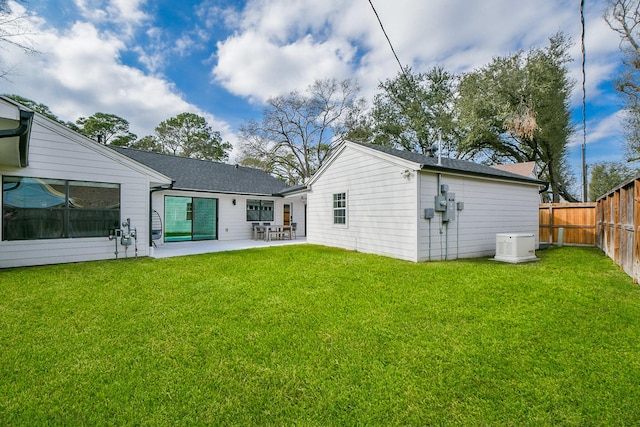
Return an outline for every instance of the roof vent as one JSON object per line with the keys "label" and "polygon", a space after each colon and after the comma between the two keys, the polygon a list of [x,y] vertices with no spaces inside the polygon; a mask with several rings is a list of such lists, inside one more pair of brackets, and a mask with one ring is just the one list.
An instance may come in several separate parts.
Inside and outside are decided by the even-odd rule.
{"label": "roof vent", "polygon": [[437,152],[438,148],[437,144],[433,144],[433,145],[425,150],[428,157],[435,157],[435,153]]}

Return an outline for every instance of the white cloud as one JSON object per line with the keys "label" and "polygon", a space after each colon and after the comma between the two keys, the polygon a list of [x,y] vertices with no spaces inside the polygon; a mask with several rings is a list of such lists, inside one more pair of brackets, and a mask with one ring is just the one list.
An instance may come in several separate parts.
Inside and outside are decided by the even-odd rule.
{"label": "white cloud", "polygon": [[215,69],[216,80],[225,86],[232,93],[255,100],[264,101],[270,97],[308,86],[316,79],[332,76],[347,77],[349,72],[348,62],[353,55],[353,48],[345,43],[328,42],[316,43],[312,37],[308,36],[285,45],[279,45],[262,38],[257,32],[249,31],[239,36],[230,38],[218,45],[218,63]]}
{"label": "white cloud", "polygon": [[614,143],[618,145],[623,142],[622,127],[623,116],[624,114],[621,110],[597,121],[591,121],[587,123],[587,144],[610,144]]}
{"label": "white cloud", "polygon": [[74,0],[78,10],[87,21],[96,24],[102,24],[107,23],[119,27],[119,34],[125,34],[128,38],[132,35],[133,29],[150,18],[142,9],[147,0]]}
{"label": "white cloud", "polygon": [[[43,56],[27,56],[12,50],[0,51],[0,60],[14,62],[21,73],[8,82],[0,82],[0,92],[19,94],[48,105],[63,119],[72,120],[101,111],[119,115],[130,121],[133,131],[141,136],[150,133],[159,122],[180,112],[189,111],[204,115],[213,127],[222,131],[224,138],[235,142],[230,126],[184,100],[188,97],[163,74],[169,72],[170,58],[179,57],[186,68],[212,63],[212,82],[206,82],[237,96],[258,103],[272,96],[307,87],[317,78],[357,78],[363,89],[362,94],[370,99],[380,81],[396,76],[399,69],[368,1],[323,0],[248,0],[242,10],[221,7],[217,0],[205,0],[174,7],[190,8],[199,21],[176,37],[169,37],[159,18],[151,15],[151,11],[165,6],[146,0],[73,0],[83,20],[65,29],[53,30],[40,18],[34,22]],[[579,4],[568,0],[515,3],[511,0],[430,0],[374,0],[374,4],[401,61],[422,72],[438,64],[454,72],[467,71],[487,64],[493,57],[547,44],[547,38],[560,30],[580,42]],[[587,1],[587,97],[592,105],[610,106],[616,101],[607,86],[616,72],[619,61],[617,36],[601,18],[603,4]],[[610,120],[590,119],[590,144],[596,145],[617,131]],[[194,52],[205,48],[207,41],[221,36],[212,52],[212,62],[195,58]],[[580,81],[580,49],[577,43],[572,50],[571,75]],[[124,64],[122,58],[135,53],[141,68]],[[578,85],[572,99],[572,106],[579,106],[581,95]],[[229,100],[216,91],[214,102],[223,104]],[[241,100],[230,101],[234,113],[241,110]]]}
{"label": "white cloud", "polygon": [[[33,28],[39,34],[36,38],[39,50],[46,53],[28,56],[15,49],[0,50],[0,60],[20,58],[17,67],[21,72],[11,76],[9,81],[0,81],[0,93],[18,94],[49,106],[53,112],[65,121],[75,121],[82,116],[89,116],[99,112],[115,114],[128,120],[132,131],[140,137],[153,133],[154,129],[161,121],[185,111],[207,116],[209,124],[221,131],[226,139],[233,139],[229,125],[197,107],[188,103],[172,83],[162,78],[146,74],[139,69],[122,64],[119,57],[126,44],[111,33],[102,33],[91,23],[77,22],[68,30],[61,33],[44,30],[44,26]],[[34,21],[34,26],[43,25],[38,21]]]}
{"label": "white cloud", "polygon": [[[227,24],[234,25],[232,35],[218,43],[217,64],[213,70],[216,81],[235,94],[258,100],[291,88],[305,88],[313,78],[357,76],[366,95],[370,95],[380,81],[397,75],[399,67],[368,2],[358,2],[301,0],[293,2],[285,0],[249,1],[244,9],[228,16]],[[486,0],[478,3],[465,0],[436,0],[428,2],[412,0],[397,0],[393,2],[373,2],[402,64],[412,65],[417,71],[425,71],[437,64],[455,72],[467,71],[487,64],[495,56],[510,54],[520,49],[546,45],[549,37],[559,31],[563,31],[577,42],[580,35],[579,7],[565,2],[534,2],[514,4],[511,0]],[[601,11],[599,6],[587,11],[588,43],[592,44],[590,58],[597,65],[591,70],[593,90],[613,70],[604,63],[616,49],[611,40],[612,35],[601,18]],[[579,47],[572,54],[578,59]],[[311,56],[318,65],[314,65]]]}
{"label": "white cloud", "polygon": [[[225,23],[230,26],[231,36],[217,43],[216,62],[212,71],[216,82],[235,94],[254,101],[262,101],[271,96],[306,87],[313,79],[331,77],[356,77],[363,90],[363,95],[370,99],[376,91],[379,82],[397,75],[399,68],[385,37],[368,2],[297,0],[256,0],[248,2],[243,10],[227,11]],[[567,1],[520,2],[516,5],[512,0],[487,0],[480,2],[465,0],[398,0],[387,2],[378,0],[373,2],[401,62],[421,72],[439,64],[454,72],[465,72],[488,64],[493,58],[536,47],[547,47],[549,37],[560,31],[572,39],[575,44],[569,53],[574,60],[569,66],[570,75],[577,83],[571,101],[573,108],[579,108],[581,101],[581,32],[579,4]],[[586,30],[585,43],[587,47],[586,80],[587,101],[592,105],[610,107],[617,102],[609,84],[616,72],[619,59],[617,36],[602,19],[603,4],[587,3],[585,8]],[[619,145],[619,130],[613,118],[589,117],[589,142],[598,145],[609,136]]]}

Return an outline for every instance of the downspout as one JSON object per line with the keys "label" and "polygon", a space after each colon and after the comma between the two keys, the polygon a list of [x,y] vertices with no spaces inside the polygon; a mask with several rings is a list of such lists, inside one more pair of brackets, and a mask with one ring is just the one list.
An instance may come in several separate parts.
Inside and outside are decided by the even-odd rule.
{"label": "downspout", "polygon": [[448,239],[449,233],[448,222],[445,222],[445,260],[449,260],[449,237]]}
{"label": "downspout", "polygon": [[19,161],[20,167],[28,167],[28,157],[29,139],[32,121],[35,112],[20,110],[20,122],[19,126],[13,129],[8,129],[0,130],[0,138],[6,138],[19,137]]}
{"label": "downspout", "polygon": [[541,194],[547,192],[550,186],[550,184],[549,182],[545,182],[544,184],[544,188],[540,190],[539,189],[539,194]]}
{"label": "downspout", "polygon": [[171,184],[168,184],[156,187],[151,188],[149,194],[149,214],[148,229],[148,233],[149,247],[153,246],[152,233],[153,208],[152,201],[152,194],[158,191],[168,190],[172,189],[174,184],[175,184],[175,180],[172,180]]}

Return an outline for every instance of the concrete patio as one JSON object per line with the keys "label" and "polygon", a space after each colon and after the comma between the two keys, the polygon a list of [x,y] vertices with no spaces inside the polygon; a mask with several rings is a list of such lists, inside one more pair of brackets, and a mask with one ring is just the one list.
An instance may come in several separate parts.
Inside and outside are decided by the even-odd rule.
{"label": "concrete patio", "polygon": [[220,241],[216,240],[177,242],[173,242],[157,244],[157,248],[150,248],[150,257],[155,258],[163,258],[199,254],[217,252],[240,250],[253,248],[299,244],[306,244],[306,237],[300,237],[292,240],[272,240],[274,241],[254,240]]}

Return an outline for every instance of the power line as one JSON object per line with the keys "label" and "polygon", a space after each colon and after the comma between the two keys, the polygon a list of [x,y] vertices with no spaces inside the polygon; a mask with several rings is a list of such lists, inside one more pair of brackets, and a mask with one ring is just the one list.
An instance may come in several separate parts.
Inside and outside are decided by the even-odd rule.
{"label": "power line", "polygon": [[373,4],[372,0],[369,0],[369,3],[376,17],[380,27],[383,33],[387,40],[393,54],[400,68],[402,73],[405,74],[405,70],[400,61],[392,44],[390,39],[387,34],[380,18]]}

